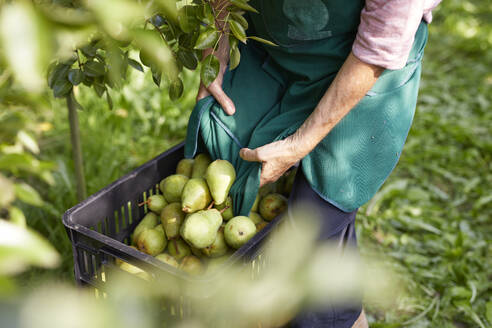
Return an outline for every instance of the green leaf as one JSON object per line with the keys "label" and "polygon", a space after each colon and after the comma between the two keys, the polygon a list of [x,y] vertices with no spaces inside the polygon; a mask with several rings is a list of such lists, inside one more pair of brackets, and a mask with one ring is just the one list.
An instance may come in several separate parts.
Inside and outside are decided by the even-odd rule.
{"label": "green leaf", "polygon": [[94,91],[95,90],[97,95],[100,97],[102,97],[102,96],[106,90],[106,86],[103,84],[97,81],[93,84]]}
{"label": "green leaf", "polygon": [[195,70],[198,64],[198,58],[195,52],[190,50],[182,50],[180,49],[177,53],[177,58],[180,63],[187,68],[191,70]]}
{"label": "green leaf", "polygon": [[11,275],[22,271],[31,265],[47,268],[52,268],[57,266],[60,262],[60,257],[55,249],[46,239],[36,232],[28,228],[23,228],[17,225],[4,220],[0,220],[0,234],[3,238],[0,238],[0,275]]}
{"label": "green leaf", "polygon": [[142,64],[148,67],[149,67],[153,64],[152,63],[149,57],[145,52],[144,50],[141,50],[139,54],[139,58]]}
{"label": "green leaf", "polygon": [[109,93],[109,91],[108,93],[106,89],[106,98],[108,105],[111,110],[113,109],[113,102],[111,97]]}
{"label": "green leaf", "polygon": [[16,197],[20,199],[22,202],[35,206],[41,206],[43,205],[43,201],[37,191],[29,185],[25,183],[16,183],[14,186]]}
{"label": "green leaf", "polygon": [[248,22],[244,17],[243,15],[237,12],[230,12],[230,16],[231,16],[233,20],[237,21],[245,30],[248,29]]}
{"label": "green leaf", "polygon": [[60,97],[64,97],[71,91],[73,86],[72,85],[65,76],[60,76],[60,78],[54,83],[53,90],[54,96],[60,98]]}
{"label": "green leaf", "polygon": [[171,23],[177,24],[177,17],[178,13],[177,11],[176,0],[157,0],[156,3],[159,7],[160,11],[166,20],[173,22]]}
{"label": "green leaf", "polygon": [[219,32],[214,28],[208,28],[201,32],[198,38],[194,48],[204,50],[204,49],[213,48],[217,42],[219,37]]}
{"label": "green leaf", "polygon": [[268,45],[273,46],[279,46],[274,43],[268,40],[255,36],[249,36],[248,39],[251,39]]}
{"label": "green leaf", "polygon": [[152,73],[152,78],[155,84],[159,87],[160,87],[162,72],[156,69],[151,69]]}
{"label": "green leaf", "polygon": [[79,102],[77,101],[73,92],[70,92],[68,96],[70,99],[70,100],[75,106],[78,110],[83,110],[83,108]]}
{"label": "green leaf", "polygon": [[96,46],[97,42],[91,42],[91,43],[80,48],[80,49],[85,56],[89,58],[91,58],[95,56],[96,54],[97,48]]}
{"label": "green leaf", "polygon": [[87,76],[89,75],[84,74],[84,80],[81,82],[85,85],[89,87],[94,83],[95,79],[92,77]]}
{"label": "green leaf", "polygon": [[182,31],[186,33],[190,33],[196,29],[199,28],[199,21],[196,19],[195,14],[195,7],[193,6],[183,6],[178,12],[178,18],[179,26]]}
{"label": "green leaf", "polygon": [[180,98],[183,93],[184,88],[182,80],[179,78],[178,78],[170,83],[169,91],[169,95],[170,99],[174,101]]}
{"label": "green leaf", "polygon": [[[136,47],[142,50],[142,54],[145,54],[150,60],[150,66],[154,66],[170,80],[174,79],[178,76],[179,72],[174,54],[170,47],[165,43],[162,40],[155,31],[142,30],[138,29],[133,31],[134,41]],[[147,64],[142,61],[145,66]]]}
{"label": "green leaf", "polygon": [[199,35],[199,31],[196,31],[192,33],[181,34],[178,38],[178,42],[180,47],[189,50],[193,49],[194,45],[195,45]]}
{"label": "green leaf", "polygon": [[485,314],[488,321],[488,322],[492,324],[492,301],[488,301],[486,304],[486,310]]}
{"label": "green leaf", "polygon": [[17,138],[22,145],[29,150],[34,153],[37,154],[39,153],[39,147],[35,139],[29,134],[23,130],[20,130],[17,135]]}
{"label": "green leaf", "polygon": [[230,54],[229,65],[229,69],[232,70],[236,68],[239,64],[240,62],[240,52],[238,48],[237,43],[235,46],[230,48]]}
{"label": "green leaf", "polygon": [[88,61],[84,64],[84,73],[88,76],[92,77],[96,77],[101,76],[105,74],[105,65],[97,61],[92,60]]}
{"label": "green leaf", "polygon": [[0,174],[0,208],[4,208],[8,206],[15,198],[15,192],[13,183],[7,178],[4,175]]}
{"label": "green leaf", "polygon": [[66,77],[69,70],[70,66],[62,64],[55,64],[49,72],[48,77],[48,86],[53,89],[54,85],[55,82],[62,77]]}
{"label": "green leaf", "polygon": [[135,69],[139,71],[144,72],[144,70],[141,64],[138,62],[130,58],[127,58],[128,64]]}
{"label": "green leaf", "polygon": [[33,4],[29,1],[15,1],[6,3],[2,2],[2,9],[0,12],[0,40],[2,51],[2,56],[5,60],[10,70],[14,75],[17,81],[21,83],[23,87],[31,91],[37,92],[41,90],[44,85],[44,75],[45,69],[44,64],[47,63],[51,55],[51,47],[53,43],[53,35],[54,35],[40,15],[35,9]]}
{"label": "green leaf", "polygon": [[259,13],[258,12],[255,8],[248,4],[247,3],[246,1],[242,0],[229,0],[230,3],[235,6],[241,9],[252,12],[257,13]]}
{"label": "green leaf", "polygon": [[246,39],[247,41],[245,30],[241,24],[236,21],[232,20],[230,20],[228,21],[231,31],[236,38],[240,41],[244,43],[246,43]]}
{"label": "green leaf", "polygon": [[209,55],[203,59],[202,64],[200,75],[202,83],[207,87],[217,78],[219,72],[220,66],[219,60],[218,59],[215,55],[211,54]]}
{"label": "green leaf", "polygon": [[68,73],[68,79],[74,86],[78,85],[83,81],[84,77],[84,73],[79,69],[70,69]]}
{"label": "green leaf", "polygon": [[210,4],[208,2],[203,5],[203,9],[199,16],[200,20],[204,23],[210,26],[213,26],[215,22],[215,20],[213,12]]}
{"label": "green leaf", "polygon": [[23,212],[18,208],[14,206],[11,206],[9,210],[9,214],[10,222],[11,222],[21,227],[25,228],[26,226],[26,219]]}

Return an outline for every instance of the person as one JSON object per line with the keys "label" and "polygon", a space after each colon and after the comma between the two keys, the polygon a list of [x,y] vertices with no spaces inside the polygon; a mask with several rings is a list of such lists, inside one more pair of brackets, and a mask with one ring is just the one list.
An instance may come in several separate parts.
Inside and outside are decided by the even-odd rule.
{"label": "person", "polygon": [[[236,166],[239,182],[235,182],[235,210],[248,214],[258,187],[277,180],[297,162],[300,166],[288,204],[307,202],[315,205],[324,220],[319,239],[341,241],[343,245],[355,244],[355,216],[358,208],[370,199],[384,182],[398,161],[414,115],[421,69],[421,60],[427,39],[427,25],[432,19],[431,13],[441,0],[368,0],[364,1],[290,0],[252,0],[248,3],[259,10],[259,14],[248,13],[248,35],[255,35],[274,42],[275,46],[265,45],[251,40],[240,48],[241,62],[234,71],[227,70],[229,58],[229,43],[226,37],[220,39],[215,55],[219,58],[220,71],[216,80],[207,87],[201,84],[197,97],[197,105],[192,113],[185,150],[191,157],[201,145],[215,157],[227,158]],[[301,314],[289,324],[293,327],[369,327],[360,303],[351,306]],[[216,1],[212,3],[218,13],[229,1]]]}

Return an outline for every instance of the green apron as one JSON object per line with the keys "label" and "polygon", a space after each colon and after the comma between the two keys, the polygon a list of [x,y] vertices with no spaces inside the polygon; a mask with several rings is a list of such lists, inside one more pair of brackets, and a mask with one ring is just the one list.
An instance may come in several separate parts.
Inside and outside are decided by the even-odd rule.
{"label": "green apron", "polygon": [[[190,117],[185,147],[185,156],[189,158],[201,151],[206,151],[214,158],[228,159],[236,167],[237,177],[231,191],[236,215],[248,215],[259,187],[261,164],[242,160],[239,156],[239,150],[244,147],[253,149],[284,138],[294,133],[312,112],[327,89],[350,52],[355,38],[364,1],[296,0],[253,0],[249,2],[261,13],[251,15],[249,33],[274,41],[279,47],[267,46],[250,41],[240,48],[242,61],[236,69],[225,74],[222,88],[235,104],[237,112],[231,116],[226,115],[219,104],[211,96],[201,99],[196,105]],[[399,70],[385,70],[372,89],[334,128],[313,151],[302,160],[302,170],[310,185],[323,199],[346,212],[351,212],[370,200],[394,168],[399,158],[414,115],[421,71],[421,60],[427,37],[427,26],[422,22],[415,36],[415,40],[406,66]]]}

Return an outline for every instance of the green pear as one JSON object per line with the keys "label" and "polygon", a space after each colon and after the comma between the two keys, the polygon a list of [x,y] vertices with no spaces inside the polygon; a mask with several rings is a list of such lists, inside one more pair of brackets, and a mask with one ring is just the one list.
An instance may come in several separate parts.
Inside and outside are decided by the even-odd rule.
{"label": "green pear", "polygon": [[179,264],[175,258],[170,255],[166,253],[163,253],[156,255],[155,258],[167,264],[176,268],[178,268]]}
{"label": "green pear", "polygon": [[286,176],[284,175],[283,175],[273,183],[274,187],[274,192],[277,193],[281,194],[283,192],[286,180]]}
{"label": "green pear", "polygon": [[176,238],[169,241],[168,247],[168,251],[171,256],[172,256],[177,260],[179,260],[186,256],[190,255],[191,254],[191,250],[189,245],[180,238]]}
{"label": "green pear", "polygon": [[221,211],[222,217],[224,221],[230,220],[233,216],[234,218],[233,207],[233,202],[231,197],[229,195],[226,200],[226,201],[221,204],[215,204],[214,207],[220,211]]}
{"label": "green pear", "polygon": [[180,202],[184,186],[188,182],[189,178],[187,176],[179,174],[175,174],[169,176],[165,178],[160,182],[159,186],[164,196],[168,203],[176,202]]}
{"label": "green pear", "polygon": [[203,258],[204,256],[203,252],[202,251],[202,250],[192,246],[189,246],[191,250],[191,253],[195,256],[199,258]]}
{"label": "green pear", "polygon": [[213,227],[213,228],[216,232],[220,227],[223,222],[223,219],[221,214],[217,209],[213,208],[201,211],[201,212],[207,218]]}
{"label": "green pear", "polygon": [[166,239],[166,245],[167,243],[167,239],[166,237],[164,228],[162,224],[158,224],[155,228],[154,226],[154,230],[156,230],[163,234],[164,234],[164,238]]}
{"label": "green pear", "polygon": [[141,232],[145,230],[154,228],[157,224],[158,224],[159,220],[156,214],[152,212],[148,212],[136,227],[131,237],[133,246],[134,245],[136,245],[138,237]]}
{"label": "green pear", "polygon": [[243,216],[236,216],[227,222],[224,229],[224,234],[225,240],[229,246],[233,248],[238,249],[248,241],[255,235],[256,231],[256,226],[250,218]]}
{"label": "green pear", "polygon": [[194,162],[191,178],[203,178],[205,175],[207,168],[211,162],[211,157],[206,154],[199,154],[195,157]]}
{"label": "green pear", "polygon": [[[118,258],[115,258],[115,264],[119,266],[120,266],[120,264],[124,263],[124,261]],[[138,250],[138,248],[132,245],[130,247],[136,250]]]}
{"label": "green pear", "polygon": [[154,256],[164,251],[167,244],[167,240],[161,224],[154,229],[149,229],[142,231],[138,237],[137,244],[138,249],[143,252],[150,255]]}
{"label": "green pear", "polygon": [[277,193],[273,193],[265,196],[262,199],[259,206],[260,214],[265,220],[270,221],[280,214],[284,212],[287,208],[288,202],[287,198]]}
{"label": "green pear", "polygon": [[256,229],[258,233],[260,231],[268,225],[268,222],[264,221],[261,222],[256,224]]}
{"label": "green pear", "polygon": [[230,189],[236,177],[236,173],[234,167],[231,163],[226,160],[214,160],[208,167],[205,176],[208,185],[213,199],[214,199],[215,203],[220,204],[224,203],[228,195]]}
{"label": "green pear", "polygon": [[166,200],[163,195],[157,194],[149,197],[146,202],[139,204],[140,205],[147,204],[148,208],[153,212],[159,215],[162,210],[167,204]]}
{"label": "green pear", "polygon": [[196,257],[191,255],[184,257],[178,268],[192,275],[196,275],[200,274],[204,272],[204,267],[201,261]]}
{"label": "green pear", "polygon": [[268,183],[270,184],[266,184],[259,188],[258,195],[259,193],[260,199],[268,194],[276,192],[275,191],[275,185],[272,183]]}
{"label": "green pear", "polygon": [[180,233],[184,240],[188,242],[192,246],[201,249],[211,245],[214,241],[216,237],[217,231],[220,225],[220,223],[218,227],[215,222],[211,222],[209,215],[204,215],[204,211],[199,211],[188,216],[182,224]]}
{"label": "green pear", "polygon": [[166,233],[167,238],[171,239],[179,236],[179,232],[181,225],[185,218],[185,214],[182,210],[181,203],[175,202],[166,206],[162,211],[160,217],[161,221]]}
{"label": "green pear", "polygon": [[263,219],[258,213],[254,212],[250,212],[249,217],[253,222],[255,225],[264,221]]}
{"label": "green pear", "polygon": [[251,212],[258,212],[258,208],[260,199],[260,195],[261,194],[257,193],[254,203],[251,209]]}
{"label": "green pear", "polygon": [[176,168],[176,174],[180,174],[188,177],[189,178],[190,178],[192,173],[194,161],[193,159],[183,159],[181,160],[180,160]]}
{"label": "green pear", "polygon": [[143,279],[148,281],[150,280],[150,276],[148,273],[141,269],[131,264],[126,262],[123,262],[119,265],[120,269],[137,276]]}
{"label": "green pear", "polygon": [[229,249],[225,241],[224,234],[224,228],[220,228],[217,233],[215,240],[211,245],[202,249],[202,252],[207,256],[212,258],[224,256],[227,253]]}
{"label": "green pear", "polygon": [[294,168],[287,173],[286,182],[285,180],[284,188],[282,193],[287,196],[289,195],[292,189],[295,179],[297,172],[297,168]]}
{"label": "green pear", "polygon": [[182,208],[183,212],[188,213],[193,213],[197,211],[205,208],[209,205],[211,201],[211,197],[210,192],[205,179],[201,178],[193,178],[188,181],[184,187],[181,200],[182,202]]}

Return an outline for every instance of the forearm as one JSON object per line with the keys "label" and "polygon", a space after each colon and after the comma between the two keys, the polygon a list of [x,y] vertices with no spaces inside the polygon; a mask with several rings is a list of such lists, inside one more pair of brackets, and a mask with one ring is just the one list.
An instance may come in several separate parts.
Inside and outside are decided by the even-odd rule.
{"label": "forearm", "polygon": [[342,118],[350,112],[372,87],[384,69],[378,66],[367,64],[361,61],[350,53],[334,80],[322,98],[313,112],[291,138],[292,144],[300,159],[310,153],[316,146],[335,126]]}
{"label": "forearm", "polygon": [[205,57],[211,53],[214,52],[215,55],[219,60],[221,64],[221,73],[223,74],[226,68],[229,58],[228,26],[225,25],[224,22],[228,14],[228,10],[226,9],[231,3],[227,0],[216,0],[210,2],[214,15],[216,18],[215,23],[217,27],[220,32],[219,40],[219,44],[213,49],[208,49],[204,51],[203,56]]}

